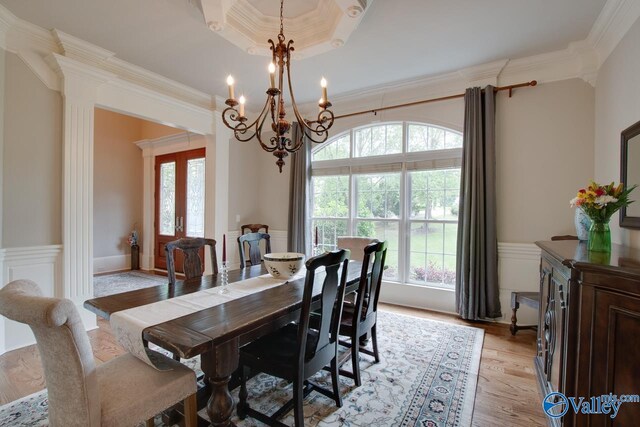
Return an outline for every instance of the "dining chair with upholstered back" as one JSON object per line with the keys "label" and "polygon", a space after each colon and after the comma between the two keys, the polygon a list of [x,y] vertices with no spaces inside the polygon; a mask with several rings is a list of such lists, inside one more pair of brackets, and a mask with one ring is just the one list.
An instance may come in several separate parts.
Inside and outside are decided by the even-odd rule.
{"label": "dining chair with upholstered back", "polygon": [[[259,265],[262,260],[262,256],[260,246],[261,241],[265,240],[265,253],[271,253],[270,234],[256,232],[243,235],[237,238],[238,243],[240,264],[240,268],[244,268],[247,266]],[[247,261],[246,252],[248,248],[249,258]]]}
{"label": "dining chair with upholstered back", "polygon": [[264,233],[269,233],[269,226],[265,224],[246,224],[241,226],[241,234],[252,233],[260,232],[260,230],[264,230]]}
{"label": "dining chair with upholstered back", "polygon": [[[351,348],[352,372],[340,370],[340,374],[354,379],[356,387],[361,385],[361,377],[359,365],[359,353],[367,354],[374,357],[376,364],[380,361],[376,334],[377,308],[387,251],[387,241],[370,243],[363,249],[364,256],[358,289],[354,303],[345,303],[342,314],[339,334],[351,338],[349,343],[340,340],[340,344]],[[366,349],[360,339],[367,334],[371,334],[371,339],[373,351]]]}
{"label": "dining chair with upholstered back", "polygon": [[212,268],[214,275],[218,273],[217,257],[215,248],[216,242],[214,239],[200,238],[182,238],[175,241],[170,242],[165,245],[165,249],[167,269],[170,284],[174,286],[176,282],[175,265],[175,250],[177,249],[181,251],[183,255],[183,272],[186,279],[203,276],[203,261],[200,257],[199,252],[207,246],[210,246],[210,252]]}
{"label": "dining chair with upholstered back", "polygon": [[378,242],[378,239],[370,237],[344,236],[339,236],[337,239],[337,247],[340,249],[346,249],[351,251],[351,260],[362,261],[364,257],[364,251],[365,247],[371,243]]}
{"label": "dining chair with upholstered back", "polygon": [[[277,420],[293,408],[296,427],[304,426],[303,397],[313,389],[335,400],[338,407],[342,405],[338,382],[338,331],[346,283],[349,251],[339,250],[311,258],[306,263],[306,273],[300,317],[298,323],[292,323],[241,348],[240,355],[241,388],[239,394],[238,414],[242,420],[248,415],[270,425],[278,424]],[[293,382],[293,398],[273,414],[269,416],[250,408],[247,402],[246,375],[248,368],[253,372],[263,372]],[[333,390],[327,390],[306,380],[327,366],[330,366]],[[310,328],[311,307],[314,296],[314,288],[318,289],[321,284],[319,299],[321,307],[317,329]],[[316,274],[317,269],[322,270]]]}
{"label": "dining chair with upholstered back", "polygon": [[161,355],[172,370],[159,371],[130,354],[116,357],[96,367],[91,346],[82,321],[74,303],[67,299],[43,297],[36,283],[25,280],[18,280],[10,283],[0,290],[0,314],[15,321],[27,324],[34,333],[43,365],[48,394],[49,426],[69,427],[130,426],[146,421],[150,426],[155,415],[181,401],[185,401],[186,426],[196,427],[196,379],[194,371]]}

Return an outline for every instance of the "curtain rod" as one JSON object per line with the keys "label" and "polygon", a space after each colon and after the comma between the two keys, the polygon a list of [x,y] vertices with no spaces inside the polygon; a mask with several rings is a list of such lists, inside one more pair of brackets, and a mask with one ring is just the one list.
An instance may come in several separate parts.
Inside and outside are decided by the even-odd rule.
{"label": "curtain rod", "polygon": [[[455,99],[464,97],[465,93],[442,97],[429,99],[384,107],[340,115],[335,116],[334,119],[338,119],[371,113],[377,114],[377,112],[394,109],[413,106],[433,102]],[[512,97],[512,93],[513,89],[524,87],[532,87],[537,85],[536,79],[528,82],[494,88],[494,92],[509,90],[509,97]]]}

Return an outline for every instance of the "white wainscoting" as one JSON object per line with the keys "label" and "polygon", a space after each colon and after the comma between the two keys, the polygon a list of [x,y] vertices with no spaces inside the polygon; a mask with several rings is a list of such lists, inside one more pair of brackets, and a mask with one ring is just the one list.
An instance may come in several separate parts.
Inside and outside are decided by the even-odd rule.
{"label": "white wainscoting", "polygon": [[[64,292],[62,284],[61,271],[61,265],[62,245],[49,245],[43,246],[16,248],[8,248],[0,249],[0,261],[3,277],[2,287],[12,281],[20,279],[29,279],[38,284],[45,296],[63,296]],[[29,327],[2,317],[0,321],[0,354],[21,347],[34,344],[35,339]]]}

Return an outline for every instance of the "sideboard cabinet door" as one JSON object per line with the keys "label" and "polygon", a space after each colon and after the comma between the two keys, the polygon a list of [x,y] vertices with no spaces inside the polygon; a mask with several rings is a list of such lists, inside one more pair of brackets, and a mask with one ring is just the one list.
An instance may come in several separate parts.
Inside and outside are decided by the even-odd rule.
{"label": "sideboard cabinet door", "polygon": [[[640,394],[640,297],[617,292],[583,283],[582,298],[583,318],[581,324],[585,327],[580,337],[586,351],[580,353],[580,363],[581,371],[590,374],[578,376],[578,394],[582,396],[599,396],[611,393],[619,396],[625,394],[635,395]],[[611,426],[640,426],[640,403],[623,403],[616,417],[612,419],[609,415],[594,415],[587,417],[579,414],[576,418],[576,425]],[[636,281],[636,288],[640,283]]]}

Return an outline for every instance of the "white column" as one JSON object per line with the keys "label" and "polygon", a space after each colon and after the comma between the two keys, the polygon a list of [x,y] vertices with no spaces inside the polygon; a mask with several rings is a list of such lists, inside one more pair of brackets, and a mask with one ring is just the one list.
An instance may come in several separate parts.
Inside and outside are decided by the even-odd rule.
{"label": "white column", "polygon": [[155,190],[154,185],[154,166],[154,155],[152,145],[147,139],[136,143],[142,151],[143,161],[143,213],[141,259],[141,268],[144,270],[151,270],[154,266],[154,214],[155,210],[154,193]]}
{"label": "white column", "polygon": [[[229,182],[229,160],[229,143],[231,136],[231,132],[223,123],[219,112],[214,112],[212,124],[212,133],[206,136],[206,191],[205,210],[206,214],[205,231],[205,236],[213,236],[217,241],[218,262],[221,263],[222,249],[222,238],[228,231]],[[227,239],[227,256],[237,250],[235,242]],[[209,272],[210,266],[206,265]]]}
{"label": "white column", "polygon": [[88,67],[73,60],[54,54],[50,62],[56,67],[61,80],[64,108],[63,143],[64,147],[63,170],[63,218],[62,231],[63,247],[62,280],[63,288],[61,297],[70,299],[76,303],[87,328],[96,326],[96,317],[82,307],[84,301],[93,297],[93,175],[94,111],[99,87],[113,77],[106,73]]}

